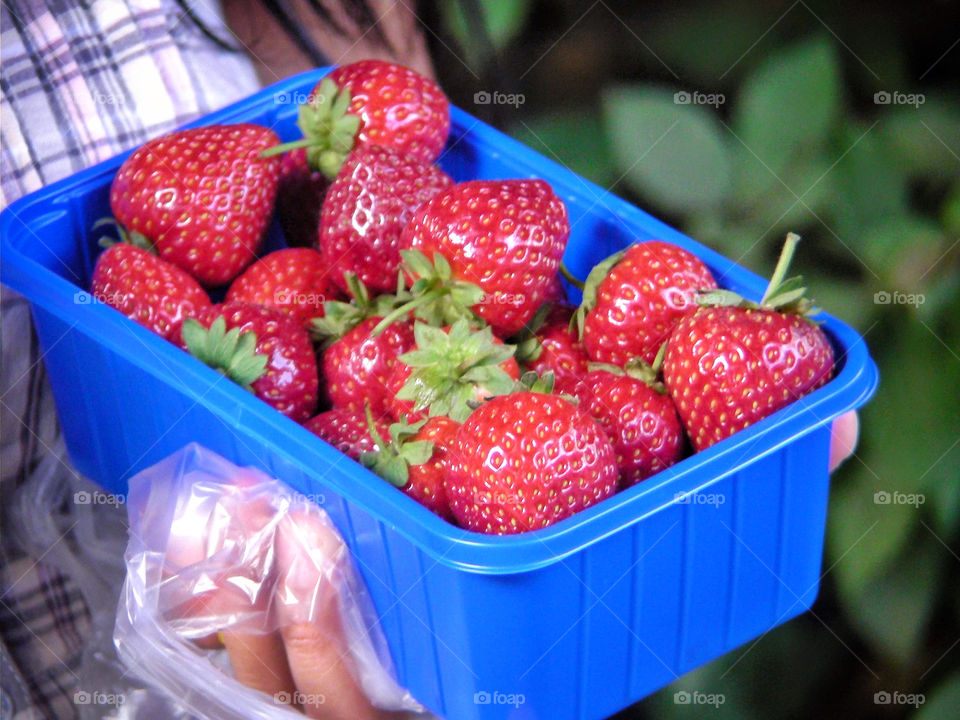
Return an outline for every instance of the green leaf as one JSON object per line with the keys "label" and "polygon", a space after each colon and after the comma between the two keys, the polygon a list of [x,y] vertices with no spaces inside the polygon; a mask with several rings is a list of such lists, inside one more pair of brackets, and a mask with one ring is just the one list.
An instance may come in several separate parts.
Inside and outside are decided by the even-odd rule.
{"label": "green leaf", "polygon": [[616,86],[604,93],[602,103],[605,124],[618,167],[634,190],[668,210],[686,212],[719,207],[728,197],[731,175],[731,160],[725,131],[717,120],[713,110],[695,104],[678,104],[672,91],[646,86]]}
{"label": "green leaf", "polygon": [[524,118],[514,125],[509,133],[516,139],[570,169],[577,174],[606,188],[618,178],[618,173],[605,136],[603,122],[596,110],[590,108],[570,109],[559,109],[551,112]]}
{"label": "green leaf", "polygon": [[[531,5],[530,0],[511,0],[507,3],[500,0],[478,0],[477,5],[491,42],[495,51],[501,51],[511,43],[522,30],[530,13]],[[439,3],[443,23],[449,33],[453,35],[470,65],[482,64],[486,59],[483,46],[478,40],[463,12],[463,3],[459,2]]]}
{"label": "green leaf", "polygon": [[900,664],[905,664],[914,659],[921,644],[937,598],[937,579],[946,560],[950,559],[938,542],[927,534],[923,534],[919,541],[910,545],[894,564],[890,565],[866,587],[865,592],[856,596],[844,596],[843,601],[848,619],[878,652]]}
{"label": "green leaf", "polygon": [[879,143],[887,148],[898,167],[913,177],[930,177],[942,179],[951,179],[957,176],[957,154],[960,154],[960,104],[955,99],[926,93],[923,104],[917,106],[905,104],[880,106],[879,124],[876,129]]}
{"label": "green leaf", "polygon": [[744,82],[734,111],[733,130],[751,154],[756,156],[774,175],[756,175],[766,184],[773,185],[797,157],[825,143],[840,108],[840,70],[836,50],[828,39],[818,36],[771,54]]}
{"label": "green leaf", "polygon": [[925,703],[911,716],[910,720],[941,720],[956,716],[957,709],[960,708],[960,672],[955,672],[939,683],[932,691],[927,694]]}

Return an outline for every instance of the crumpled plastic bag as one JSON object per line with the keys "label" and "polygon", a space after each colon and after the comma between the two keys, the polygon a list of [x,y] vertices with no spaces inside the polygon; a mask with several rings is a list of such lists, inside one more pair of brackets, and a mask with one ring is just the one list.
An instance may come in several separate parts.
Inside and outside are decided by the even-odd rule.
{"label": "crumpled plastic bag", "polygon": [[[214,720],[289,720],[304,715],[288,704],[322,703],[322,717],[340,717],[351,693],[362,692],[376,709],[422,713],[422,707],[395,680],[389,650],[363,583],[336,528],[321,508],[279,481],[251,468],[240,468],[195,443],[130,479],[127,501],[130,537],[125,557],[127,575],[120,598],[114,637],[119,656],[135,675],[172,696],[198,718]],[[252,650],[280,632],[302,641],[320,636],[350,674],[331,674],[324,693],[300,693],[303,677],[297,677],[296,687],[277,690],[272,696],[241,683],[231,675],[248,644]],[[264,676],[253,673],[254,684],[274,682],[272,664],[264,661]],[[222,638],[227,650],[202,649],[216,644]]]}

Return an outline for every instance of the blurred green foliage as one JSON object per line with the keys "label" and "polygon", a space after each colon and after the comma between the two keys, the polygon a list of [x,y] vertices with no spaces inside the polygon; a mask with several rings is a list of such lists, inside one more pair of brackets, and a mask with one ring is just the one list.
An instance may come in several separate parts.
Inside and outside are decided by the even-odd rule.
{"label": "blurred green foliage", "polygon": [[[810,716],[926,720],[960,718],[960,109],[956,9],[948,2],[917,9],[893,3],[751,3],[744,0],[680,0],[661,10],[632,4],[477,0],[493,41],[481,42],[467,27],[460,2],[440,5],[450,33],[472,67],[500,68],[497,78],[440,76],[459,104],[482,113],[468,101],[477,88],[527,92],[527,102],[499,123],[516,138],[766,276],[787,230],[805,236],[798,260],[819,305],[858,328],[881,369],[881,389],[861,414],[862,432],[856,455],[834,475],[821,594],[813,612],[692,673],[621,715],[627,717],[785,718]],[[725,695],[723,706],[695,709],[673,703],[673,692],[683,688]],[[875,691],[924,694],[920,707],[874,704]],[[879,491],[923,496],[919,505],[877,503]]]}

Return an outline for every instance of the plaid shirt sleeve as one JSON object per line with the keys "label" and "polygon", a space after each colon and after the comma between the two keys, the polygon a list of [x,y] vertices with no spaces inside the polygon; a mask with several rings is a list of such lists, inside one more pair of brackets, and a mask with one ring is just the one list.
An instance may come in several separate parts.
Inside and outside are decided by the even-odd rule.
{"label": "plaid shirt sleeve", "polygon": [[[82,3],[63,0],[5,0],[0,6],[2,65],[0,72],[0,209],[22,196],[253,92],[259,87],[253,67],[224,24],[216,0],[184,0],[208,29],[234,50],[227,49],[203,33],[175,0],[92,0]],[[5,718],[76,718],[74,695],[84,637],[89,630],[90,616],[76,585],[49,565],[16,549],[5,532],[0,555],[0,659],[4,662],[0,714]],[[41,358],[24,300],[3,287],[2,366],[0,373],[0,422],[4,427],[0,449],[3,495],[28,482],[40,459],[63,447]],[[62,464],[57,470],[68,475],[73,471]],[[54,512],[55,508],[38,508],[38,512]]]}

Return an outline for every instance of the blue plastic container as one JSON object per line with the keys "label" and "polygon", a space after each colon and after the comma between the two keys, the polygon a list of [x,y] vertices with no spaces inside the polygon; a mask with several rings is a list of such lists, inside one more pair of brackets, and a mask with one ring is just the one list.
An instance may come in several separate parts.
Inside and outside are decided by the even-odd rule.
{"label": "blue plastic container", "polygon": [[[402,681],[422,703],[441,716],[461,720],[497,718],[597,719],[618,711],[684,674],[808,609],[818,592],[828,491],[829,425],[833,418],[868,401],[879,379],[865,343],[850,327],[829,316],[822,317],[839,359],[837,376],[829,384],[761,422],[634,487],[545,530],[512,537],[487,537],[451,526],[231,382],[86,293],[99,246],[91,225],[109,212],[108,185],[125,156],[119,156],[20,200],[0,214],[3,282],[29,298],[69,452],[78,470],[114,492],[124,492],[127,478],[195,440],[240,465],[255,465],[321,501],[350,544],[381,618]],[[570,209],[572,231],[565,263],[582,278],[596,261],[636,240],[658,238],[683,246],[703,259],[723,285],[756,300],[766,285],[757,276],[455,108],[451,138],[440,164],[457,180],[535,176],[548,180]],[[284,100],[310,90],[324,71],[315,71],[289,79],[194,124],[253,121],[274,127],[284,140],[296,138],[295,107]],[[282,245],[282,236],[274,226],[268,243]]]}

